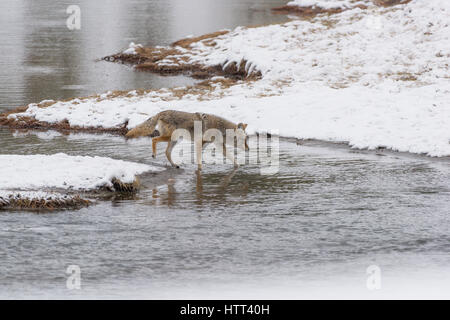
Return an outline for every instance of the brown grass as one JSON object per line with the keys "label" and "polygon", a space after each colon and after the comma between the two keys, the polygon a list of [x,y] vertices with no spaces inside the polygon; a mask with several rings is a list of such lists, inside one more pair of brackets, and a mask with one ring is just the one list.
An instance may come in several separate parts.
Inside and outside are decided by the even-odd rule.
{"label": "brown grass", "polygon": [[[103,58],[108,61],[122,62],[135,65],[135,69],[139,71],[144,71],[156,73],[162,75],[177,75],[182,74],[197,79],[207,79],[216,76],[221,76],[237,80],[249,80],[258,79],[262,76],[260,72],[255,72],[249,75],[245,70],[246,61],[241,62],[239,66],[235,63],[231,64],[224,70],[221,65],[213,66],[205,66],[200,64],[188,62],[188,57],[182,56],[182,53],[173,48],[167,49],[143,48],[143,52],[137,55],[115,54],[113,60],[109,57]],[[160,64],[162,60],[170,61],[170,64]]]}
{"label": "brown grass", "polygon": [[[297,15],[304,18],[311,18],[317,15],[322,14],[326,14],[330,15],[338,13],[348,9],[335,8],[327,9],[322,8],[318,7],[308,6],[303,7],[299,6],[285,5],[278,7],[272,8],[273,13],[280,14],[292,14]],[[375,5],[384,7],[388,7],[400,4],[404,4],[409,2],[412,0],[371,0]],[[363,9],[367,9],[367,6],[361,5],[357,5],[358,8]]]}
{"label": "brown grass", "polygon": [[[48,210],[79,209],[83,207],[87,207],[93,203],[89,200],[84,199],[77,195],[68,195],[61,197],[33,198],[22,196],[19,193],[15,194],[13,193],[7,197],[0,197],[0,210],[22,209],[35,210]],[[105,190],[108,194],[113,193],[128,195],[135,194],[140,188],[140,182],[137,176],[132,183],[124,183],[119,179],[115,178],[111,181],[113,185],[112,187],[105,187],[98,190],[91,191],[92,195],[100,192],[101,196]]]}
{"label": "brown grass", "polygon": [[[220,31],[196,37],[188,38],[179,40],[167,47],[153,47],[135,48],[136,54],[128,54],[120,53],[109,56],[103,57],[102,60],[129,64],[135,66],[135,70],[157,73],[161,75],[172,75],[183,74],[198,79],[207,79],[216,76],[222,76],[237,80],[249,80],[261,78],[261,73],[255,72],[249,75],[245,70],[245,66],[246,60],[238,65],[232,64],[223,69],[221,65],[213,66],[206,66],[201,64],[189,62],[189,58],[185,55],[189,53],[191,44],[199,41],[208,46],[216,46],[215,39],[220,36],[228,33],[230,31]],[[186,54],[185,50],[189,51]]]}
{"label": "brown grass", "polygon": [[278,7],[272,8],[273,13],[280,14],[294,14],[303,17],[308,18],[313,17],[319,14],[334,14],[342,12],[343,10],[339,8],[325,9],[319,7],[315,7],[309,6],[305,7],[297,6],[285,5]]}
{"label": "brown grass", "polygon": [[404,72],[401,72],[397,73],[397,79],[395,80],[406,81],[417,81],[418,79],[416,75],[410,73]]}
{"label": "brown grass", "polygon": [[77,209],[91,205],[91,201],[84,199],[77,195],[72,197],[68,197],[55,199],[49,198],[45,199],[41,198],[28,198],[20,197],[20,195],[11,195],[7,198],[0,197],[0,210],[9,209],[21,209],[44,210],[69,209]]}
{"label": "brown grass", "polygon": [[[201,35],[201,36],[182,39],[175,42],[170,45],[175,47],[178,46],[188,49],[192,43],[205,40],[208,39],[212,39],[225,34],[229,33],[230,32],[225,30],[223,31],[219,31],[212,33]],[[207,46],[208,44],[213,46],[214,42],[203,41]]]}
{"label": "brown grass", "polygon": [[17,119],[8,119],[5,115],[14,113],[23,112],[23,106],[14,110],[8,112],[4,114],[0,114],[0,125],[7,126],[11,128],[23,130],[31,130],[35,129],[39,130],[46,129],[50,129],[58,131],[63,133],[72,132],[102,133],[108,133],[119,134],[124,135],[127,131],[127,123],[125,123],[120,127],[113,128],[93,127],[87,127],[71,126],[67,120],[61,122],[55,123],[51,123],[39,121],[34,118],[30,117],[21,117]]}
{"label": "brown grass", "polygon": [[[118,127],[113,128],[93,127],[87,127],[71,126],[67,120],[56,123],[51,123],[39,121],[31,117],[27,117],[7,118],[12,114],[25,112],[28,107],[23,106],[5,112],[0,114],[0,125],[6,126],[12,129],[23,130],[55,130],[63,134],[67,134],[71,132],[102,133],[106,133],[124,135],[128,132],[127,126],[127,122]],[[129,91],[112,91],[106,98],[99,95],[93,95],[86,97],[78,98],[79,100],[94,99],[98,101],[106,100],[121,97],[128,97],[141,96],[151,92],[165,92],[170,91],[172,95],[162,99],[168,101],[182,98],[186,95],[197,95],[201,101],[208,99],[211,93],[213,93],[218,84],[222,90],[237,84],[237,80],[229,78],[220,78],[218,79],[201,81],[193,86],[179,87],[169,89],[149,90],[140,89],[136,90],[136,95],[132,95]],[[57,101],[50,103],[46,103],[38,106],[45,108],[57,102]],[[66,102],[73,100],[71,99],[65,99]]]}
{"label": "brown grass", "polygon": [[376,5],[386,7],[392,6],[400,4],[405,4],[410,2],[412,0],[372,0],[372,2]]}
{"label": "brown grass", "polygon": [[137,178],[131,183],[124,183],[120,180],[114,177],[112,181],[113,185],[113,190],[110,191],[112,191],[124,193],[134,193],[138,191],[140,187],[140,182],[138,178]]}

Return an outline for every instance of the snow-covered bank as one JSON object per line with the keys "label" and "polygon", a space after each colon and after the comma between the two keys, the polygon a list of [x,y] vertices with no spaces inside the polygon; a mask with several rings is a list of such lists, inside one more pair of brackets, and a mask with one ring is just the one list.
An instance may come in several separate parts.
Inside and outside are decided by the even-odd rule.
{"label": "snow-covered bank", "polygon": [[[246,97],[242,89],[235,88],[236,93],[220,99],[200,101],[185,99],[172,101],[156,100],[150,97],[131,100],[127,101],[127,108],[121,107],[124,103],[123,99],[114,99],[100,103],[87,101],[74,107],[69,104],[57,104],[46,109],[29,110],[41,121],[61,121],[70,112],[72,116],[71,120],[75,126],[85,123],[95,126],[116,126],[128,121],[130,129],[161,110],[175,109],[193,112],[211,112],[237,122],[249,123],[247,130],[250,133],[276,130],[283,136],[339,142],[346,142],[357,148],[371,148],[384,147],[398,151],[422,153],[432,156],[450,156],[450,109],[448,103],[448,94],[439,91],[439,87],[430,85],[418,88],[406,88],[398,92],[393,92],[391,86],[368,88],[364,86],[353,86],[349,88],[335,89],[316,84],[308,85],[297,85],[285,90],[284,94],[265,97]],[[108,116],[93,118],[90,111],[94,109]],[[85,118],[91,119],[87,123]]]}
{"label": "snow-covered bank", "polygon": [[72,156],[60,153],[52,155],[0,155],[0,207],[18,206],[23,207],[27,204],[31,207],[44,207],[45,202],[51,201],[55,207],[59,203],[63,206],[80,198],[76,195],[54,192],[54,190],[64,190],[68,192],[79,191],[90,191],[102,188],[116,190],[119,184],[126,186],[134,183],[138,174],[151,171],[159,171],[163,169],[147,165],[102,157]]}
{"label": "snow-covered bank", "polygon": [[308,19],[317,15],[322,14],[332,15],[346,10],[350,10],[355,8],[366,9],[375,6],[386,7],[395,6],[401,4],[406,4],[412,0],[293,0],[282,6],[272,8],[273,13],[282,14],[294,15],[303,19],[304,18]]}
{"label": "snow-covered bank", "polygon": [[345,9],[346,8],[350,8],[354,7],[358,5],[369,5],[372,3],[367,0],[360,1],[362,0],[352,0],[354,1],[348,0],[294,0],[287,3],[288,6],[313,7],[318,7],[326,9],[337,8]]}
{"label": "snow-covered bank", "polygon": [[[298,16],[307,18],[315,16],[322,13],[330,14],[334,14],[339,13],[343,11],[355,8],[365,9],[375,4],[370,0],[294,0],[289,2],[285,5],[273,8],[272,9],[273,13],[290,14],[294,14]],[[398,2],[402,0],[393,0]],[[381,2],[386,0],[380,0]],[[376,5],[382,5],[381,3],[379,4]]]}
{"label": "snow-covered bank", "polygon": [[112,180],[115,178],[120,180],[124,183],[131,183],[135,180],[135,176],[142,173],[150,171],[159,171],[163,169],[147,165],[102,157],[76,156],[70,156],[62,153],[51,155],[0,155],[0,190],[11,189],[34,190],[45,188],[54,188],[72,190],[81,190],[86,191],[104,187],[113,188]]}
{"label": "snow-covered bank", "polygon": [[175,89],[150,92],[138,96],[130,95],[103,99],[89,98],[57,103],[44,107],[32,103],[25,112],[8,115],[8,119],[14,123],[31,119],[45,123],[67,122],[71,127],[116,128],[125,125],[130,129],[159,111],[170,109],[215,113],[236,122],[247,122],[249,132],[278,130],[281,135],[348,143],[357,148],[385,147],[394,150],[426,154],[430,156],[450,156],[450,79],[449,73],[450,44],[450,2],[443,0],[413,0],[407,4],[386,8],[372,6],[363,10],[353,7],[332,16],[320,15],[309,21],[295,20],[287,23],[253,28],[240,27],[212,38],[190,42],[186,47],[168,47],[173,53],[154,63],[162,66],[201,65],[207,68],[243,68],[248,76],[257,73],[263,77],[257,81],[241,81],[232,86],[213,85],[202,93],[178,95]]}
{"label": "snow-covered bank", "polygon": [[284,9],[294,13],[297,11],[299,13],[310,13],[315,14],[322,13],[336,13],[341,11],[339,10],[346,10],[358,7],[359,8],[366,8],[374,5],[381,6],[390,6],[407,3],[412,0],[291,0],[284,7],[273,8],[280,10]]}

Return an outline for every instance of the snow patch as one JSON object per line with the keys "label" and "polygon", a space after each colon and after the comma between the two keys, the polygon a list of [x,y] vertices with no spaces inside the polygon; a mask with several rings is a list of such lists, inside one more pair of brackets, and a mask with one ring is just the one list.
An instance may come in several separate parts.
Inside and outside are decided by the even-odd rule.
{"label": "snow patch", "polygon": [[367,6],[371,4],[369,0],[361,1],[339,0],[294,0],[287,3],[288,6],[311,7],[319,7],[323,9],[345,9],[352,8],[358,5],[363,5]]}
{"label": "snow patch", "polygon": [[136,48],[140,48],[144,47],[140,44],[136,44],[133,42],[132,42],[129,44],[129,48],[123,51],[124,54],[137,54],[136,49]]}
{"label": "snow patch", "polygon": [[0,189],[4,195],[6,193],[12,194],[17,190],[28,191],[44,189],[87,190],[93,190],[102,187],[112,187],[112,180],[115,178],[124,183],[132,183],[135,179],[135,175],[150,171],[160,171],[164,169],[147,165],[102,157],[78,156],[71,156],[61,153],[51,155],[0,155]]}

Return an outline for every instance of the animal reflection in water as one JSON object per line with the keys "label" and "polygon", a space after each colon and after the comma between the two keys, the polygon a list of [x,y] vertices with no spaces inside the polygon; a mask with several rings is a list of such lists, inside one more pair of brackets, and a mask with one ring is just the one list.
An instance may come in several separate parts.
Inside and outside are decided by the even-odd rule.
{"label": "animal reflection in water", "polygon": [[[220,202],[225,200],[226,196],[230,193],[229,186],[238,169],[239,168],[234,168],[223,177],[216,174],[202,174],[202,171],[196,170],[195,173],[195,199],[194,204],[201,205],[208,202]],[[186,199],[186,192],[177,192],[175,185],[176,180],[170,177],[167,181],[167,190],[163,190],[155,188],[152,191],[152,198],[151,203],[154,205],[161,205],[174,206],[177,202],[181,202]],[[241,196],[245,197],[248,193],[249,186],[248,182],[243,182],[239,187],[238,191]],[[219,176],[221,181],[216,185],[218,186],[211,189],[208,185],[208,192],[204,193],[204,180],[206,179],[209,185],[215,181]]]}

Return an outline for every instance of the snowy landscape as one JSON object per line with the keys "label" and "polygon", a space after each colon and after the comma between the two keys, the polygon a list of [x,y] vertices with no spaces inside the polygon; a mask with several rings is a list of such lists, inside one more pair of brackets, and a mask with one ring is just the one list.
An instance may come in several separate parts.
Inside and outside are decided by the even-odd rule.
{"label": "snowy landscape", "polygon": [[[104,91],[91,91],[65,96],[67,88],[42,97],[36,94],[38,85],[24,87],[32,93],[23,105],[17,102],[0,109],[2,149],[0,156],[0,211],[18,214],[0,223],[0,237],[8,239],[23,211],[30,225],[39,225],[37,232],[50,242],[92,240],[95,259],[90,261],[88,244],[79,245],[83,256],[76,259],[62,249],[61,255],[87,267],[87,296],[69,293],[67,298],[121,298],[119,291],[129,298],[194,297],[233,298],[238,290],[241,298],[311,298],[358,298],[449,298],[448,281],[435,281],[448,270],[450,187],[450,2],[446,0],[377,1],[363,0],[296,0],[265,4],[264,10],[252,1],[244,3],[249,9],[266,14],[242,26],[240,21],[175,38],[164,34],[165,42],[148,41],[145,34],[121,36],[104,52],[92,41],[96,56],[84,59],[93,64],[76,71],[90,75],[89,68],[98,73],[127,74]],[[262,176],[254,163],[231,171],[231,165],[209,166],[200,173],[189,162],[180,169],[170,168],[161,147],[155,159],[151,158],[151,139],[124,140],[123,135],[159,112],[169,110],[214,114],[246,125],[252,151],[262,133],[279,135],[280,170],[272,176]],[[52,283],[26,276],[26,269],[15,271],[13,265],[24,263],[19,259],[5,263],[5,274],[10,272],[17,281],[0,285],[0,297],[58,297],[63,290]],[[361,277],[349,273],[369,266],[385,265],[387,290],[374,296],[357,287]],[[61,231],[50,224],[42,227],[33,212],[56,212],[55,222],[73,231],[71,240],[57,240]],[[15,232],[0,254],[9,257],[21,240]],[[146,86],[142,78],[160,77],[170,85]],[[56,264],[48,264],[48,270],[56,271],[73,262],[55,257]],[[404,286],[403,269],[420,281]],[[81,229],[66,222],[64,215],[80,220]],[[119,238],[118,243],[101,237],[110,232]],[[140,77],[129,86],[120,82],[128,77]],[[107,269],[102,263],[114,259],[114,270]],[[179,16],[185,8],[177,1],[174,8]],[[137,21],[147,22],[144,14]],[[80,44],[89,42],[80,36]],[[312,272],[308,265],[318,265]],[[167,279],[175,279],[175,286]]]}
{"label": "snowy landscape", "polygon": [[[161,171],[162,169],[143,164],[133,163],[101,157],[75,156],[69,156],[65,154],[56,154],[52,155],[0,155],[0,208],[15,205],[10,200],[19,198],[23,201],[37,199],[51,200],[52,198],[65,199],[60,193],[46,193],[41,191],[46,189],[53,190],[88,191],[97,190],[101,188],[115,190],[113,181],[118,180],[123,184],[133,184],[138,174],[151,171]],[[51,168],[50,172],[42,172],[46,168]]]}
{"label": "snowy landscape", "polygon": [[[64,102],[54,102],[45,107],[35,104],[29,105],[25,112],[8,114],[8,120],[32,119],[46,123],[68,122],[71,127],[96,128],[118,128],[126,124],[129,130],[161,110],[172,109],[190,111],[212,112],[227,118],[239,118],[249,124],[250,133],[279,129],[280,136],[348,143],[351,147],[374,149],[381,147],[397,151],[425,154],[429,156],[450,156],[450,109],[449,105],[450,9],[448,1],[434,0],[430,1],[413,1],[404,5],[385,8],[371,5],[366,9],[355,8],[332,16],[318,16],[310,21],[294,20],[287,23],[253,28],[239,27],[223,35],[215,37],[213,46],[210,39],[194,42],[187,49],[175,47],[180,53],[167,56],[155,63],[161,66],[187,64],[226,69],[231,65],[244,66],[247,76],[260,72],[262,79],[255,81],[241,80],[226,89],[214,82],[211,90],[197,94],[188,93],[179,97],[177,91],[185,88],[164,89],[139,95],[134,91],[115,97],[108,97],[111,92],[92,98],[78,98]],[[348,1],[332,1],[330,5],[341,3],[345,6]],[[136,48],[134,44],[126,52]]]}

